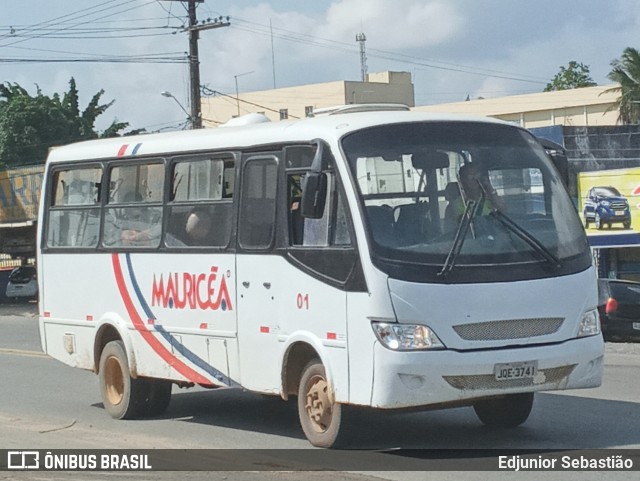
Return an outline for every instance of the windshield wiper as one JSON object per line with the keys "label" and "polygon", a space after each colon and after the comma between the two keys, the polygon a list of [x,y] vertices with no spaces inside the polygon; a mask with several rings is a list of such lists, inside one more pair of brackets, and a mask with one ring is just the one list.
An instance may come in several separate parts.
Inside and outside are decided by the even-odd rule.
{"label": "windshield wiper", "polygon": [[451,247],[442,268],[437,275],[443,277],[449,274],[453,269],[456,260],[462,248],[468,232],[469,228],[476,213],[477,208],[479,204],[473,200],[468,200],[465,206],[464,212],[460,221]]}
{"label": "windshield wiper", "polygon": [[[469,227],[472,227],[473,220],[477,213],[479,206],[484,204],[485,196],[484,188],[480,195],[480,201],[468,200],[465,206],[465,209],[459,224],[450,250],[443,266],[437,275],[443,277],[447,275],[453,270],[457,258],[462,248],[466,238]],[[548,262],[558,268],[562,267],[559,259],[545,246],[539,240],[517,224],[513,220],[497,209],[493,208],[489,215],[497,220],[508,229],[523,240]]]}
{"label": "windshield wiper", "polygon": [[490,214],[493,217],[524,241],[546,260],[557,268],[561,268],[561,264],[558,258],[543,244],[539,240],[517,224],[510,218],[498,210],[494,208]]}

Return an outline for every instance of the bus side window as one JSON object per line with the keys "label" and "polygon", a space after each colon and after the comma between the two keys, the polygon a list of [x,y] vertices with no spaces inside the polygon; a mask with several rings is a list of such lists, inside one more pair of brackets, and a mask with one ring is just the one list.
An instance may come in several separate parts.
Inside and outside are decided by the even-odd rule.
{"label": "bus side window", "polygon": [[195,246],[200,247],[226,247],[230,239],[233,217],[233,196],[235,160],[231,154],[218,154],[212,157],[181,158],[173,164],[171,179],[171,195],[169,203],[169,213],[164,242],[169,247]]}
{"label": "bus side window", "polygon": [[52,197],[48,204],[49,208],[46,245],[50,247],[95,247],[98,242],[100,210],[100,189],[102,177],[102,169],[98,167],[81,167],[72,169],[56,171],[53,176]]}
{"label": "bus side window", "polygon": [[335,217],[333,233],[332,245],[339,246],[344,246],[351,245],[351,239],[348,220],[344,198],[341,191],[337,189],[336,213]]}
{"label": "bus side window", "polygon": [[164,165],[156,161],[148,164],[124,165],[118,165],[110,168],[110,188],[108,206],[105,212],[103,232],[103,242],[106,247],[155,247],[159,245],[162,223],[162,206],[164,175]]}
{"label": "bus side window", "polygon": [[318,219],[304,218],[304,222],[302,246],[318,247],[329,246],[329,234],[331,214],[333,207],[331,200],[332,200],[333,183],[332,182],[333,177],[331,174],[327,174],[328,180],[327,182],[329,187],[327,190],[324,213],[322,218]]}
{"label": "bus side window", "polygon": [[334,174],[328,172],[328,186],[323,217],[319,219],[304,218],[301,214],[300,204],[302,187],[304,180],[304,173],[288,173],[287,180],[289,192],[288,197],[289,207],[288,211],[289,237],[289,244],[293,246],[322,247],[335,245],[339,246],[350,245],[351,243],[344,201],[340,189],[336,189],[337,180]]}
{"label": "bus side window", "polygon": [[[311,145],[285,147],[286,170],[287,168],[289,246],[324,247],[332,245],[343,246],[351,243],[344,201],[338,185],[338,179],[333,172],[327,172],[328,182],[327,195],[323,217],[319,219],[304,218],[301,214],[301,197],[305,174],[309,171],[316,152],[316,147]],[[326,163],[330,168],[335,162],[329,150],[325,148]]]}
{"label": "bus side window", "polygon": [[[288,218],[289,230],[289,244],[295,246],[321,247],[336,244],[340,245],[350,243],[344,210],[341,206],[337,216],[333,215],[334,208],[332,175],[328,173],[329,184],[323,217],[319,219],[304,218],[301,213],[301,186],[304,181],[304,174],[288,174],[289,201]],[[331,221],[335,218],[337,227],[333,229],[333,243],[330,238],[331,230]]]}
{"label": "bus side window", "polygon": [[278,172],[278,158],[272,155],[257,155],[248,159],[243,169],[243,176],[240,209],[240,221],[238,231],[238,239],[241,247],[247,249],[267,249],[271,247],[275,231],[275,214]]}

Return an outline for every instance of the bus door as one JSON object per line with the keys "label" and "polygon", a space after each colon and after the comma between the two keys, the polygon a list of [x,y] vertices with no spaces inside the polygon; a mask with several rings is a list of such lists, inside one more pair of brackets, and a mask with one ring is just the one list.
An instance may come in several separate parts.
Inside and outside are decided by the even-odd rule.
{"label": "bus door", "polygon": [[332,157],[327,146],[323,149],[322,175],[326,178],[326,192],[320,191],[318,195],[324,194],[324,208],[311,217],[307,211],[303,216],[303,192],[317,150],[315,146],[293,146],[285,148],[285,195],[280,197],[286,202],[283,209],[278,209],[279,224],[286,226],[287,235],[282,240],[287,282],[282,284],[280,291],[282,301],[278,307],[282,335],[290,345],[296,342],[307,342],[317,351],[331,376],[336,395],[344,402],[348,399],[347,299],[347,291],[365,290],[363,276],[353,238],[347,207]]}
{"label": "bus door", "polygon": [[281,272],[280,258],[274,254],[274,247],[276,227],[276,200],[278,179],[279,159],[278,153],[247,154],[243,162],[241,176],[242,180],[238,229],[238,252],[236,260],[237,277],[238,329],[239,356],[241,383],[247,389],[266,392],[279,392],[280,374],[277,360],[279,351],[278,334],[279,328],[277,314],[280,284],[286,281],[285,273]]}

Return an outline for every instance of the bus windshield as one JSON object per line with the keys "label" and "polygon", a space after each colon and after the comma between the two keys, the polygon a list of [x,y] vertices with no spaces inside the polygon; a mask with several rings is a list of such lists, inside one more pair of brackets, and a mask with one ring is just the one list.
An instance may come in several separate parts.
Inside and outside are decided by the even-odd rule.
{"label": "bus windshield", "polygon": [[581,271],[590,265],[588,244],[576,212],[557,173],[542,148],[530,134],[520,128],[499,124],[475,122],[423,122],[377,126],[352,133],[342,140],[342,147],[359,193],[374,259],[396,277],[411,276],[411,267],[422,266],[420,278],[435,280],[460,271],[483,273],[485,279],[493,281],[500,279],[486,275],[488,266],[512,272],[504,280],[518,278],[535,278]]}

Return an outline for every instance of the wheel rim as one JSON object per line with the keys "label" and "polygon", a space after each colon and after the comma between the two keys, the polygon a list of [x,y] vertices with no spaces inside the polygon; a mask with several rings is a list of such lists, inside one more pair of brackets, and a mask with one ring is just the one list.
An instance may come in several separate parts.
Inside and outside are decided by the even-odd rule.
{"label": "wheel rim", "polygon": [[107,401],[115,406],[122,402],[124,395],[124,379],[121,365],[118,359],[111,355],[106,361],[104,368],[105,370],[105,388]]}
{"label": "wheel rim", "polygon": [[322,377],[316,376],[309,380],[305,404],[307,415],[315,432],[323,433],[327,430],[331,423],[333,413],[333,409],[327,393],[328,387],[326,380]]}

